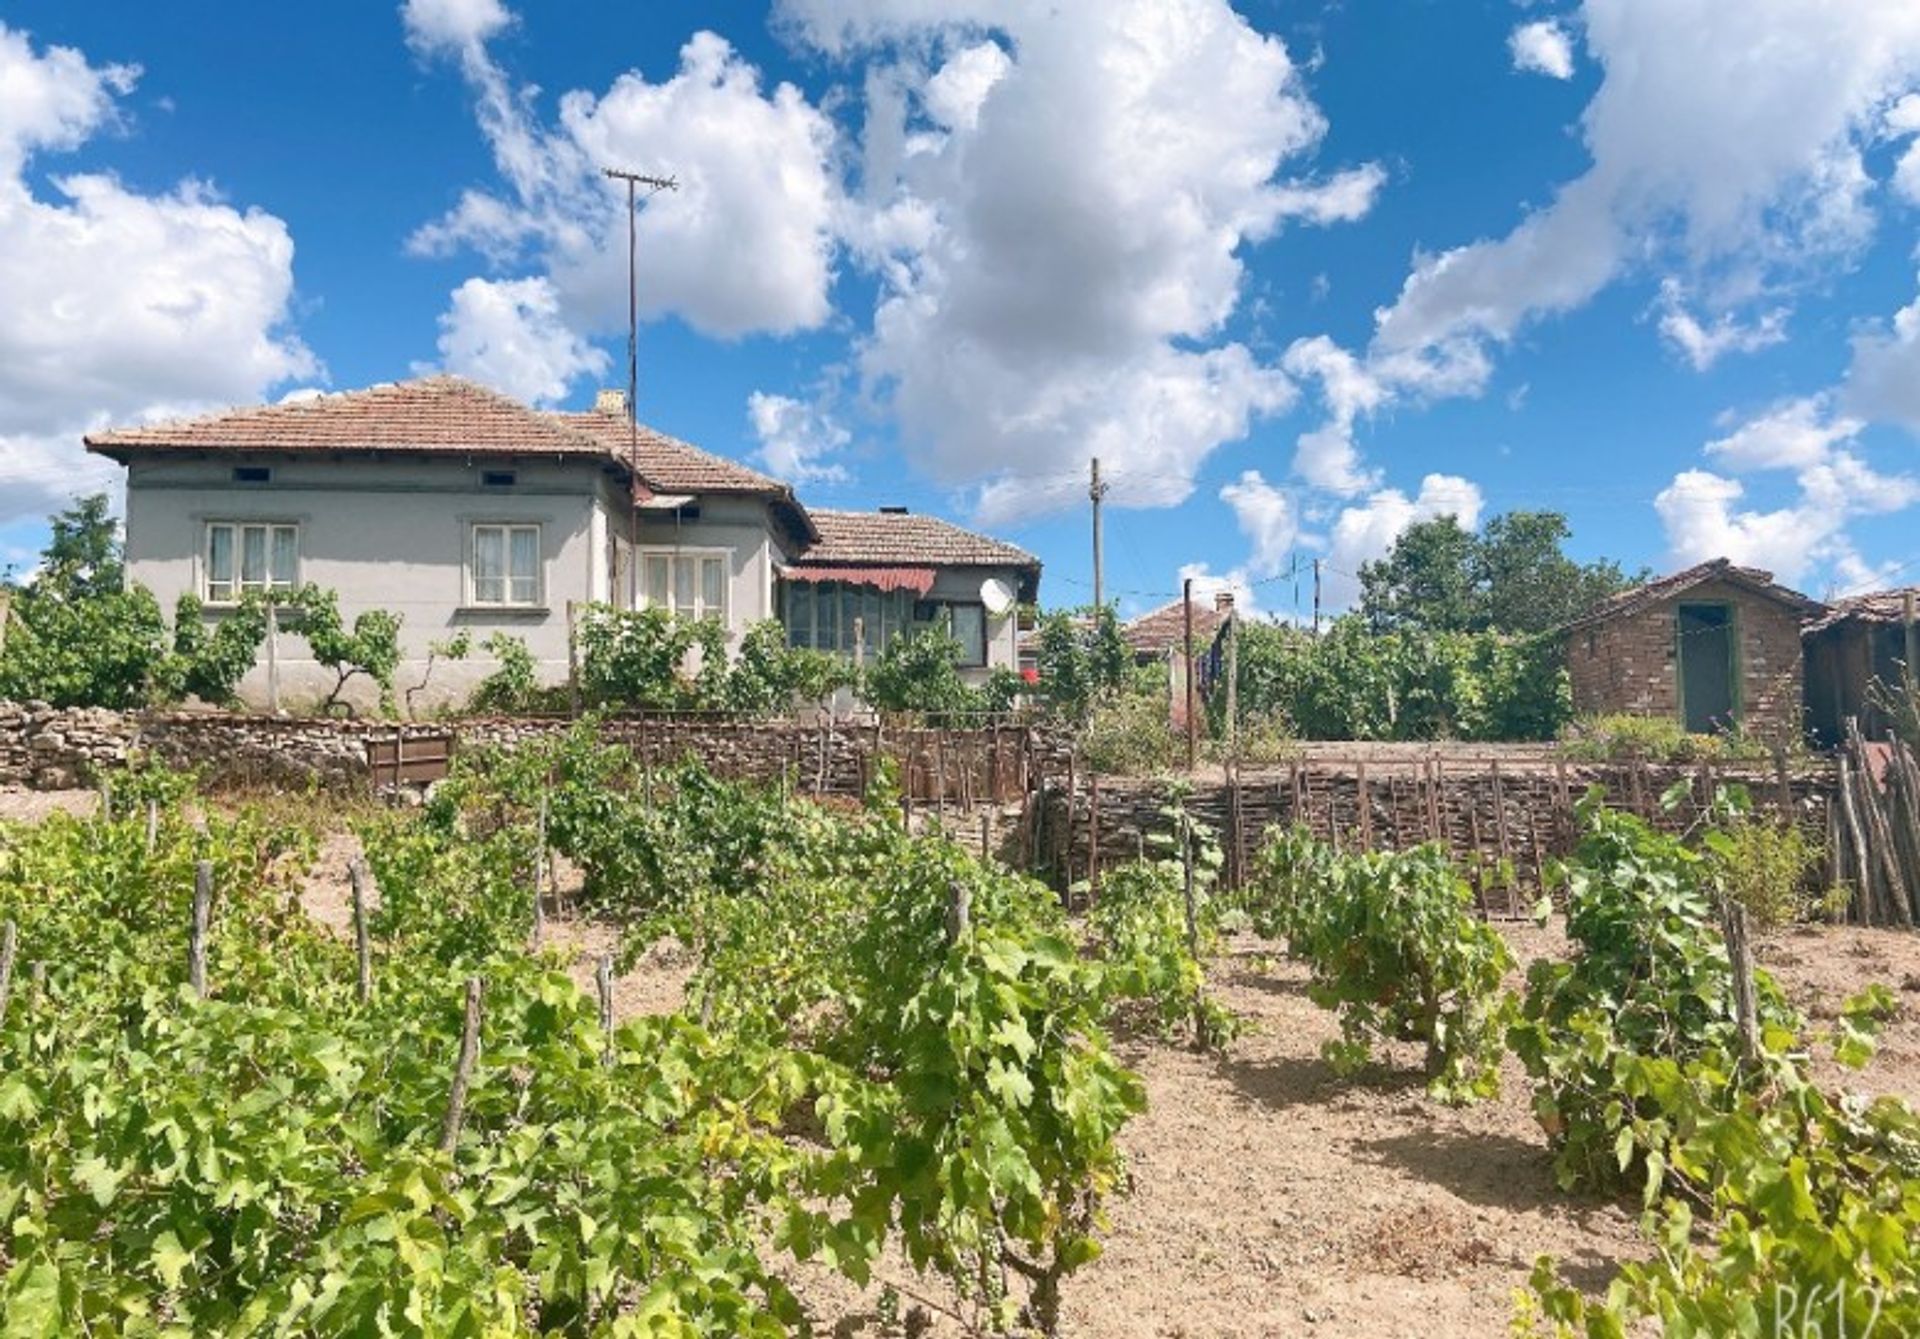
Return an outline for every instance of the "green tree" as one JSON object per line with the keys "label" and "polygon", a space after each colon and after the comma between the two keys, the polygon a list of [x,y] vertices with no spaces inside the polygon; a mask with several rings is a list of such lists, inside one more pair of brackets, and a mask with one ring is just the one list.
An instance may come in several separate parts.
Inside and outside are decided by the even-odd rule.
{"label": "green tree", "polygon": [[867,703],[879,711],[919,713],[936,721],[985,711],[985,698],[967,685],[958,671],[964,648],[941,627],[932,627],[898,634],[889,641],[865,676],[862,695]]}
{"label": "green tree", "polygon": [[118,523],[110,516],[108,495],[102,493],[76,499],[73,505],[49,519],[50,539],[41,559],[40,573],[32,584],[42,595],[69,600],[100,598],[121,592],[124,585],[124,558]]}
{"label": "green tree", "polygon": [[1402,533],[1385,558],[1365,564],[1360,568],[1361,596],[1359,608],[1373,630],[1463,631],[1475,627],[1483,611],[1476,589],[1475,564],[1478,542],[1473,533],[1463,528],[1455,516],[1447,515],[1414,524]]}
{"label": "green tree", "polygon": [[401,657],[398,638],[401,617],[383,609],[368,609],[357,616],[351,629],[346,628],[334,590],[306,585],[285,600],[300,615],[298,632],[308,643],[316,662],[336,673],[336,683],[321,704],[323,713],[343,705],[340,698],[347,684],[356,677],[368,677],[379,687],[381,710],[391,713],[393,678]]}
{"label": "green tree", "polygon": [[1491,518],[1477,536],[1449,515],[1417,523],[1403,532],[1385,558],[1362,566],[1359,611],[1374,631],[1493,631],[1519,635],[1551,632],[1603,598],[1646,578],[1644,573],[1629,575],[1610,559],[1581,565],[1563,552],[1571,532],[1565,516],[1555,512],[1515,511]]}
{"label": "green tree", "polygon": [[1098,699],[1123,687],[1130,680],[1131,659],[1112,607],[1103,605],[1097,610],[1052,611],[1040,619],[1037,656],[1040,694],[1051,710],[1072,720],[1085,720]]}

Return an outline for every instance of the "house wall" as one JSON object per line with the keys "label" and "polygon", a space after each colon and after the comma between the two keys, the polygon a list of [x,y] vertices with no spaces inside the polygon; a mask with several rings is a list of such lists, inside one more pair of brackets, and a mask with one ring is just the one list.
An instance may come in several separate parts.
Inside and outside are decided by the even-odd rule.
{"label": "house wall", "polygon": [[[746,627],[777,615],[773,592],[775,559],[767,504],[758,498],[708,495],[698,498],[699,518],[679,521],[669,514],[641,512],[638,536],[639,549],[722,550],[729,554],[728,625],[731,646],[737,644]],[[624,574],[618,600],[623,606],[629,600]],[[628,517],[618,519],[616,533],[629,533]]]}
{"label": "house wall", "polygon": [[[1017,609],[1011,609],[1001,616],[986,615],[987,647],[986,667],[962,670],[962,679],[976,686],[984,682],[994,669],[1018,670]],[[982,585],[987,579],[998,578],[1017,590],[1020,584],[1018,572],[1014,569],[970,568],[949,568],[939,570],[927,599],[979,604]]]}
{"label": "house wall", "polygon": [[1585,714],[1624,714],[1681,719],[1675,618],[1678,604],[1726,602],[1734,607],[1741,724],[1746,730],[1764,735],[1799,734],[1802,727],[1803,666],[1799,615],[1794,609],[1730,583],[1710,582],[1637,612],[1616,617],[1570,632],[1566,657],[1576,713]]}
{"label": "house wall", "polygon": [[[376,607],[399,613],[405,661],[395,679],[397,693],[421,682],[429,643],[469,630],[477,648],[466,661],[437,663],[417,706],[463,698],[494,664],[476,645],[498,630],[525,639],[547,681],[563,681],[568,666],[566,604],[605,595],[604,549],[596,558],[594,500],[600,466],[592,461],[245,457],[224,454],[200,459],[137,459],[128,467],[127,548],[129,578],[150,588],[170,615],[180,593],[201,593],[206,524],[217,520],[290,522],[300,526],[298,581],[336,590],[345,621]],[[467,565],[471,525],[488,520],[541,524],[544,602],[535,610],[475,609],[468,604]],[[331,688],[334,675],[314,662],[303,638],[282,630],[275,646],[283,707],[312,702]],[[241,685],[242,698],[256,705],[266,702],[266,654]],[[266,465],[274,471],[270,484],[235,484],[232,471],[239,465]],[[513,469],[517,482],[508,489],[482,485],[482,470]],[[372,702],[372,688],[355,682],[348,692],[360,705]]]}

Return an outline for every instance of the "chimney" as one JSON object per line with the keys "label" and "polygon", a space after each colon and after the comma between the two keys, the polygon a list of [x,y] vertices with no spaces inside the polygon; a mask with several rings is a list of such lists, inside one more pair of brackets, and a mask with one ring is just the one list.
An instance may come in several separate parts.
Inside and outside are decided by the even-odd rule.
{"label": "chimney", "polygon": [[1214,605],[1216,613],[1223,616],[1230,614],[1234,606],[1234,595],[1230,589],[1222,589],[1215,592]]}
{"label": "chimney", "polygon": [[883,505],[878,508],[879,514],[888,515],[909,515],[909,509],[902,505]]}
{"label": "chimney", "polygon": [[601,388],[597,392],[594,408],[595,412],[624,417],[627,411],[626,394],[625,390],[614,388]]}

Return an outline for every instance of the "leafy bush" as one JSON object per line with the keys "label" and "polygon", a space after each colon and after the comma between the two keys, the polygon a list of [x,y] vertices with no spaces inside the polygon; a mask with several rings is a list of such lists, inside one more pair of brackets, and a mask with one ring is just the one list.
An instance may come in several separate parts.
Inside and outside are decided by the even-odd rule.
{"label": "leafy bush", "polygon": [[1842,908],[1834,892],[1822,897],[1810,892],[1811,877],[1824,865],[1824,846],[1796,825],[1755,815],[1749,811],[1706,834],[1704,841],[1714,883],[1721,892],[1744,907],[1751,921],[1761,929],[1775,929],[1809,917],[1820,911],[1836,912]]}
{"label": "leafy bush", "polygon": [[[1626,1265],[1599,1301],[1560,1280],[1552,1260],[1540,1259],[1516,1320],[1517,1333],[1621,1337],[1656,1321],[1667,1334],[1905,1334],[1920,1328],[1920,1121],[1901,1100],[1829,1096],[1807,1078],[1804,1040],[1769,977],[1755,972],[1761,1028],[1757,1055],[1744,1055],[1737,1043],[1729,965],[1709,918],[1706,892],[1721,854],[1697,852],[1631,818],[1607,813],[1590,797],[1582,811],[1588,830],[1570,868],[1570,930],[1580,948],[1573,964],[1536,964],[1515,1046],[1537,1079],[1536,1109],[1558,1145],[1562,1181],[1607,1183],[1639,1169],[1658,1251],[1651,1260]],[[1873,1030],[1894,1005],[1885,987],[1874,987],[1842,1008],[1835,1051],[1845,1064],[1864,1063]]]}
{"label": "leafy bush", "polygon": [[1440,846],[1428,845],[1410,851],[1341,855],[1300,829],[1270,833],[1244,898],[1257,930],[1287,939],[1289,953],[1310,965],[1314,1002],[1339,1013],[1343,1039],[1326,1044],[1325,1055],[1341,1070],[1351,1070],[1369,1061],[1375,1040],[1424,1041],[1431,1092],[1446,1101],[1467,1101],[1495,1093],[1504,1030],[1514,1007],[1501,982],[1514,961],[1499,932],[1471,914],[1472,892]]}
{"label": "leafy bush", "polygon": [[814,649],[789,646],[785,628],[776,620],[764,620],[748,627],[726,684],[727,705],[734,710],[758,714],[778,714],[798,703],[823,703],[839,689],[853,682],[851,666],[838,657]]}
{"label": "leafy bush", "polygon": [[1184,746],[1171,726],[1165,690],[1118,692],[1101,697],[1078,732],[1078,752],[1089,768],[1101,774],[1131,776],[1149,775],[1169,770],[1184,757]]}
{"label": "leafy bush", "polygon": [[[1240,621],[1239,702],[1245,718],[1278,720],[1303,739],[1412,740],[1454,738],[1470,740],[1550,740],[1571,714],[1571,692],[1556,643],[1551,637],[1427,631],[1375,632],[1357,615],[1338,618],[1318,640],[1291,626]],[[1223,695],[1216,691],[1212,705],[1217,719]]]}
{"label": "leafy bush", "polygon": [[351,629],[347,628],[340,612],[336,592],[310,584],[281,599],[283,604],[297,615],[296,631],[307,642],[316,663],[334,672],[335,683],[319,706],[323,714],[345,705],[340,698],[346,687],[355,677],[366,677],[378,687],[380,709],[389,715],[393,710],[393,679],[401,658],[399,639],[400,616],[382,609],[366,609],[357,616]]}
{"label": "leafy bush", "polygon": [[156,599],[143,587],[122,588],[121,543],[103,495],[82,500],[51,520],[53,534],[36,579],[14,595],[4,651],[0,651],[0,699],[44,700],[56,706],[96,706],[122,709],[169,703],[191,694],[216,705],[231,702],[238,682],[252,666],[266,632],[264,608],[256,596],[231,609],[209,633],[199,599],[184,593],[177,602],[171,638]]}
{"label": "leafy bush", "polygon": [[[1119,997],[1146,1001],[1163,1036],[1183,1031],[1201,1048],[1222,1045],[1239,1031],[1239,1019],[1205,995],[1205,960],[1218,946],[1221,903],[1214,893],[1223,856],[1211,830],[1192,821],[1181,797],[1161,813],[1177,835],[1155,831],[1158,858],[1122,864],[1105,874],[1088,916],[1096,950],[1114,975],[1113,989]],[[1185,885],[1186,867],[1179,847],[1189,842],[1194,873],[1194,898],[1189,909]]]}
{"label": "leafy bush", "polygon": [[[1595,792],[1578,806],[1584,834],[1567,868],[1567,929],[1576,951],[1571,961],[1538,960],[1530,967],[1521,1020],[1512,1029],[1511,1042],[1535,1082],[1534,1111],[1556,1149],[1556,1166],[1562,1185],[1610,1185],[1641,1168],[1650,1199],[1665,1181],[1668,1141],[1691,1132],[1674,1127],[1685,1112],[1677,1086],[1690,1065],[1733,1074],[1739,1067],[1731,966],[1715,912],[1710,857],[1633,816],[1607,810]],[[1762,1084],[1778,1069],[1776,1053],[1794,1021],[1783,997],[1765,971],[1755,971],[1760,1020],[1771,1043],[1759,1066],[1745,1066],[1737,1084],[1721,1081],[1717,1090],[1730,1099],[1742,1085]]]}
{"label": "leafy bush", "polygon": [[965,683],[958,670],[964,650],[944,629],[936,627],[901,633],[888,642],[865,674],[861,695],[872,707],[883,712],[915,713],[937,723],[960,721],[986,712],[985,697]]}
{"label": "leafy bush", "polygon": [[1625,715],[1587,717],[1567,727],[1562,736],[1562,753],[1570,758],[1585,761],[1621,761],[1642,760],[1673,763],[1763,761],[1772,756],[1771,744],[1737,730],[1708,735],[1690,733],[1674,718]]}
{"label": "leafy bush", "polygon": [[1103,606],[1096,610],[1056,611],[1042,616],[1037,623],[1038,696],[1053,716],[1069,721],[1084,721],[1096,707],[1127,687],[1133,659],[1122,637],[1112,607]]}

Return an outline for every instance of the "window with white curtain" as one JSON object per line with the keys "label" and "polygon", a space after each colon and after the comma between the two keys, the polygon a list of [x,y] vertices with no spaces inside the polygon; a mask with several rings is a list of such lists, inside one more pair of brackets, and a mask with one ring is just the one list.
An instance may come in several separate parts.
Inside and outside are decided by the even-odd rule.
{"label": "window with white curtain", "polygon": [[293,590],[298,583],[299,528],[287,523],[220,521],[207,524],[201,595],[208,604],[231,604],[250,594]]}
{"label": "window with white curtain", "polygon": [[473,606],[535,608],[542,604],[541,561],[541,526],[533,524],[480,523],[473,526],[470,575],[470,600]]}
{"label": "window with white curtain", "polygon": [[679,617],[696,620],[710,618],[726,622],[729,555],[725,550],[642,549],[640,554],[642,606],[666,608]]}

